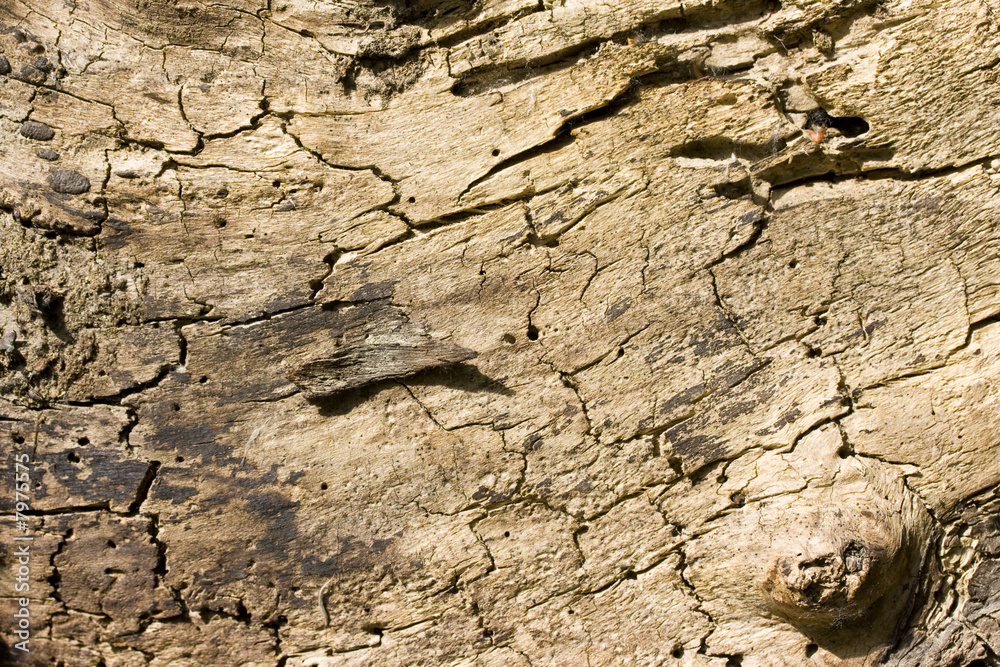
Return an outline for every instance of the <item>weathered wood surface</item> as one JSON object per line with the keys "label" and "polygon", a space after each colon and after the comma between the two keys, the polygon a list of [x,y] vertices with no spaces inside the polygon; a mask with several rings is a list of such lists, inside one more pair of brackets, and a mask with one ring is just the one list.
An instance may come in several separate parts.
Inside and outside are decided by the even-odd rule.
{"label": "weathered wood surface", "polygon": [[[0,630],[8,660],[19,664],[351,666],[839,665],[976,666],[1000,664],[1000,444],[1000,136],[996,134],[1000,9],[994,0],[833,0],[652,2],[647,0],[309,0],[0,1],[0,438],[5,444]],[[31,456],[31,653],[15,649],[14,456]],[[815,143],[803,130],[818,107],[843,120]]]}

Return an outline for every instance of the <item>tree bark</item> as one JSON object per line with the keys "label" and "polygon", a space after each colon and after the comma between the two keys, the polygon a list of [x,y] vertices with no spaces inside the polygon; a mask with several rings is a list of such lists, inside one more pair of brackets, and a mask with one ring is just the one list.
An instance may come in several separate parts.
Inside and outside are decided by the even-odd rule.
{"label": "tree bark", "polygon": [[1000,664],[1000,472],[996,434],[1000,425],[1000,145],[996,125],[1000,6],[993,0],[666,0],[125,0],[0,0],[0,439],[7,444],[0,538],[3,649],[12,664],[352,666],[837,665],[975,666]]}

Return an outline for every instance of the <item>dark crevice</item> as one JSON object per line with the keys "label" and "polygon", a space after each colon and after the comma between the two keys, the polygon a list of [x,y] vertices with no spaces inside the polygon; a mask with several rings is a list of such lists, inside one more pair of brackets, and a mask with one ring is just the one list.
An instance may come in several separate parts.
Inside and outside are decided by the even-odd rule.
{"label": "dark crevice", "polygon": [[280,316],[315,307],[317,304],[311,300],[297,304],[284,308],[264,313],[244,319],[233,319],[222,317],[209,320],[193,320],[189,321],[185,320],[184,326],[201,321],[212,321],[217,322],[222,326],[231,328],[251,326],[268,321]]}
{"label": "dark crevice", "polygon": [[129,507],[126,516],[134,516],[138,515],[140,508],[147,498],[151,487],[161,464],[159,461],[151,461],[148,466],[146,473],[137,490],[136,498]]}
{"label": "dark crevice", "polygon": [[717,161],[731,161],[734,157],[755,163],[764,160],[774,152],[776,146],[771,139],[761,143],[757,143],[735,140],[723,135],[717,135],[687,141],[674,147],[666,154],[670,157],[695,158]]}
{"label": "dark crevice", "polygon": [[[249,123],[229,131],[213,134],[205,134],[203,138],[205,142],[221,139],[233,138],[245,132],[251,132],[260,128],[264,119],[270,115],[269,103],[265,96],[262,98],[258,104],[260,112],[249,119]],[[261,93],[263,97],[263,86]]]}
{"label": "dark crevice", "polygon": [[[434,45],[443,48],[450,48],[478,35],[484,35],[495,31],[519,20],[529,15],[546,11],[544,4],[541,0],[533,7],[528,7],[516,12],[494,19],[477,23],[474,16],[464,19],[469,23],[468,27],[456,31],[448,36],[434,41]],[[429,29],[434,30],[434,26]]]}
{"label": "dark crevice", "polygon": [[[672,556],[678,553],[678,550],[674,549],[666,553],[649,565],[640,569],[626,569],[622,570],[609,581],[595,588],[580,589],[578,594],[586,596],[595,596],[605,592],[627,581],[636,581],[640,576],[661,565],[665,562]],[[568,593],[573,591],[564,591],[562,594]],[[574,541],[576,536],[574,532]],[[545,600],[542,603],[549,601]]]}
{"label": "dark crevice", "polygon": [[560,127],[553,138],[507,158],[496,164],[485,173],[469,183],[458,197],[459,201],[477,185],[487,180],[492,176],[517,164],[545,154],[555,153],[573,143],[575,139],[572,135],[573,123],[567,122]]}
{"label": "dark crevice", "polygon": [[707,642],[708,638],[717,626],[716,622],[709,611],[704,608],[704,602],[697,592],[696,588],[687,577],[686,570],[688,566],[687,560],[687,555],[682,544],[675,551],[678,555],[680,559],[676,569],[683,586],[696,603],[695,611],[703,615],[712,629],[706,635],[702,637],[697,653],[704,655],[709,655]]}
{"label": "dark crevice", "polygon": [[[162,364],[152,379],[135,385],[110,396],[92,397],[86,400],[77,400],[65,401],[66,405],[85,407],[95,405],[108,405],[119,406],[129,397],[144,392],[157,386],[176,369],[185,365],[187,358],[187,341],[182,331],[183,327],[199,320],[187,318],[179,318],[161,321],[170,321],[174,326],[178,337],[178,364]],[[129,435],[134,427],[136,418],[131,410],[129,416],[129,423],[125,425],[119,435],[119,442],[127,444]],[[154,322],[150,320],[145,323]]]}
{"label": "dark crevice", "polygon": [[974,334],[994,324],[1000,323],[1000,313],[998,313],[976,321],[970,324],[963,347],[964,348],[968,348],[972,341]]}
{"label": "dark crevice", "polygon": [[188,151],[180,152],[186,155],[196,156],[201,153],[205,145],[205,138],[203,134],[194,128],[187,116],[183,103],[183,86],[178,86],[177,93],[177,106],[182,119],[191,131],[197,135],[196,143],[194,148]]}
{"label": "dark crevice", "polygon": [[179,360],[178,365],[183,366],[187,363],[187,340],[183,332],[183,327],[192,322],[184,320],[176,320],[174,323],[174,327],[178,338],[178,344],[179,348],[178,355]]}
{"label": "dark crevice", "polygon": [[41,510],[39,509],[31,509],[23,513],[27,516],[55,516],[81,513],[106,511],[110,512],[110,501],[104,501],[99,503],[95,503]]}
{"label": "dark crevice", "polygon": [[309,286],[311,290],[309,301],[314,303],[319,292],[323,289],[326,280],[333,272],[335,266],[344,252],[338,247],[336,247],[324,256],[322,260],[327,266],[323,275],[309,281]]}
{"label": "dark crevice", "polygon": [[863,392],[870,391],[874,389],[888,387],[896,383],[910,379],[933,374],[947,365],[945,364],[939,364],[927,368],[911,371],[881,380],[873,384],[855,390],[855,395],[859,395]]}
{"label": "dark crevice", "polygon": [[[425,232],[460,223],[487,213],[504,209],[513,204],[526,201],[536,196],[548,193],[563,187],[564,183],[557,184],[540,190],[531,189],[518,194],[468,208],[463,209],[416,223],[405,222],[415,228]],[[412,234],[384,246],[380,250],[413,238]],[[531,228],[530,210],[526,208],[527,225]],[[546,241],[538,238],[540,245],[545,245]],[[394,214],[399,214],[395,211],[389,211]]]}
{"label": "dark crevice", "polygon": [[65,609],[65,604],[58,589],[61,583],[61,575],[56,564],[56,558],[61,554],[67,543],[74,533],[71,527],[62,537],[57,547],[53,552],[49,559],[49,563],[51,568],[51,573],[46,581],[52,586],[51,597]]}
{"label": "dark crevice", "polygon": [[622,110],[638,101],[638,92],[643,83],[640,78],[632,78],[628,86],[623,91],[603,105],[590,111],[568,118],[556,131],[553,138],[503,160],[495,165],[484,174],[470,182],[459,196],[459,200],[476,186],[492,176],[513,166],[539,156],[558,151],[573,143],[575,139],[572,133],[574,129],[612,117]]}
{"label": "dark crevice", "polygon": [[[165,364],[159,370],[154,378],[126,389],[116,394],[105,397],[92,397],[86,400],[75,400],[65,401],[66,405],[81,407],[97,405],[110,405],[117,406],[122,404],[125,399],[136,394],[144,392],[157,386],[175,370],[175,365]],[[119,441],[126,441],[128,436],[135,424],[129,424],[119,435]],[[180,366],[184,363],[182,359]]]}
{"label": "dark crevice", "polygon": [[[693,396],[690,401],[686,403],[687,411],[677,417],[673,418],[662,424],[645,428],[641,428],[637,433],[640,437],[645,436],[653,438],[654,442],[654,456],[662,456],[660,437],[665,433],[694,417],[696,413],[694,407],[706,397],[713,393],[713,390],[707,389],[698,396]],[[683,470],[679,458],[673,456],[669,463],[674,472],[683,476]]]}
{"label": "dark crevice", "polygon": [[[754,228],[747,240],[737,246],[729,251],[722,254],[710,263],[706,268],[710,271],[727,260],[738,257],[755,246],[767,229],[770,222],[770,215],[759,215],[753,221]],[[715,277],[713,272],[712,277],[713,287],[716,291],[717,299],[721,307],[721,300],[718,296],[717,288],[715,284]]]}
{"label": "dark crevice", "polygon": [[330,162],[324,158],[322,154],[318,151],[305,145],[298,136],[288,129],[287,122],[290,118],[291,114],[274,114],[278,117],[285,121],[281,125],[282,132],[291,138],[297,147],[310,155],[322,164],[334,169],[350,171],[365,171],[370,172],[382,181],[389,183],[395,186],[399,179],[395,179],[381,171],[376,165],[352,166],[336,164]]}
{"label": "dark crevice", "polygon": [[608,347],[607,351],[600,354],[595,358],[567,372],[567,375],[572,377],[584,372],[606,360],[608,357],[614,355],[616,359],[624,356],[624,349],[633,339],[649,329],[650,323],[633,332],[616,342],[612,342]]}
{"label": "dark crevice", "polygon": [[[987,167],[993,158],[992,156],[978,158],[958,165],[950,165],[932,169],[919,169],[911,172],[896,168],[880,168],[865,170],[859,159],[857,170],[837,172],[832,168],[822,174],[813,174],[800,178],[781,181],[780,178],[770,181],[767,177],[766,170],[755,175],[773,184],[772,198],[777,194],[798,187],[820,183],[837,184],[862,179],[873,181],[886,180],[912,182],[930,178],[941,178],[958,174],[976,166]],[[861,157],[845,155],[843,159],[848,160]]]}
{"label": "dark crevice", "polygon": [[[241,599],[237,599],[235,613],[231,613],[222,609],[211,609],[203,608],[190,610],[196,614],[201,624],[208,624],[214,619],[232,619],[246,626],[251,625],[252,617],[244,603]],[[161,544],[157,541],[157,545]]]}
{"label": "dark crevice", "polygon": [[[157,561],[153,571],[155,578],[155,585],[162,585],[167,573],[166,550],[166,545],[158,539],[159,531],[159,514],[151,514],[147,530],[153,544],[157,547]],[[182,607],[186,612],[186,607]]]}
{"label": "dark crevice", "polygon": [[[612,43],[633,48],[665,36],[693,33],[756,20],[781,8],[781,4],[772,0],[755,0],[743,3],[736,9],[730,3],[722,12],[714,8],[691,11],[680,7],[680,16],[663,16],[674,11],[669,9],[640,23],[622,28],[609,34],[599,35],[531,59],[520,58],[486,64],[473,68],[462,76],[453,91],[456,95],[473,96],[502,85],[510,85],[570,68],[578,64],[580,60],[596,55],[603,46]],[[679,60],[674,53],[657,63],[657,67],[680,67],[690,75],[690,64]],[[654,44],[652,48],[663,49],[663,45]]]}
{"label": "dark crevice", "polygon": [[470,70],[454,82],[451,91],[454,95],[460,97],[474,97],[501,87],[513,86],[529,80],[549,76],[576,66],[582,58],[590,58],[597,54],[604,40],[593,40],[575,46],[561,54],[555,54],[545,58],[527,62],[509,62],[500,67],[492,64]]}
{"label": "dark crevice", "polygon": [[820,107],[808,112],[806,120],[806,129],[820,131],[827,129],[834,129],[847,138],[854,138],[869,131],[870,125],[863,118],[856,116],[833,117],[824,109]]}
{"label": "dark crevice", "polygon": [[[843,401],[846,410],[842,413],[831,417],[824,418],[807,428],[796,436],[787,452],[793,452],[801,441],[812,434],[829,425],[840,427],[840,420],[849,414],[851,410],[846,398]],[[844,450],[844,445],[837,451],[840,452]]]}
{"label": "dark crevice", "polygon": [[[578,516],[573,517],[591,523],[605,516],[624,503],[649,494],[650,490],[663,485],[669,485],[678,480],[666,478],[668,479],[658,479],[635,490],[629,493],[616,497],[608,506],[590,514],[582,514]],[[638,570],[640,574],[647,571],[656,565],[654,565]],[[587,532],[587,526],[584,526],[576,533],[581,534]],[[574,534],[574,542],[578,535]]]}
{"label": "dark crevice", "polygon": [[[472,208],[465,209],[416,223],[412,223],[413,228],[426,232],[453,225],[487,213],[503,209],[513,204],[527,199],[540,193],[533,192],[519,197],[508,198]],[[414,237],[408,236],[398,240],[393,244],[386,245],[382,249],[407,240]]]}
{"label": "dark crevice", "polygon": [[718,282],[712,267],[706,268],[708,273],[716,307],[738,336],[743,343],[746,349],[752,356],[756,357],[757,352],[738,324],[738,320],[734,312],[726,305],[722,299],[718,289]]}

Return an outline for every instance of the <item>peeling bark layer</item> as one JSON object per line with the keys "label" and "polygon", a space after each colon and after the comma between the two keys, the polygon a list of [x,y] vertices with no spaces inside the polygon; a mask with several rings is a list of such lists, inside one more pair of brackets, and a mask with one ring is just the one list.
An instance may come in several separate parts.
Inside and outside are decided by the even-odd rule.
{"label": "peeling bark layer", "polygon": [[[0,631],[7,660],[23,664],[340,666],[825,665],[977,666],[999,664],[1000,482],[996,438],[1000,389],[1000,142],[995,133],[1000,7],[992,0],[597,1],[593,0],[259,0],[118,2],[0,0],[0,437],[10,454],[4,478]],[[31,531],[30,654],[17,649],[17,548]],[[14,472],[23,456],[30,472],[28,526],[18,529]]]}

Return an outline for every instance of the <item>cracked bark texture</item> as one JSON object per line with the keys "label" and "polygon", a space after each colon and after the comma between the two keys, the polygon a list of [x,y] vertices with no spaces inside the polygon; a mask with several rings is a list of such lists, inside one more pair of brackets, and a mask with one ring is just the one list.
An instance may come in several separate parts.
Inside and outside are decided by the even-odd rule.
{"label": "cracked bark texture", "polygon": [[[12,471],[16,452],[32,455],[32,654],[13,650],[13,522],[1,529],[2,634],[7,660],[25,664],[338,666],[875,665],[974,667],[1000,664],[1000,469],[997,465],[1000,388],[1000,140],[996,133],[1000,39],[997,0],[604,0],[0,0],[0,434]],[[380,371],[377,322],[433,351],[422,366]],[[318,359],[364,359],[357,373],[338,361],[337,394],[303,391],[290,377],[333,385]],[[819,144],[803,132],[818,107],[834,118]],[[9,519],[14,511],[11,472],[0,505]]]}

